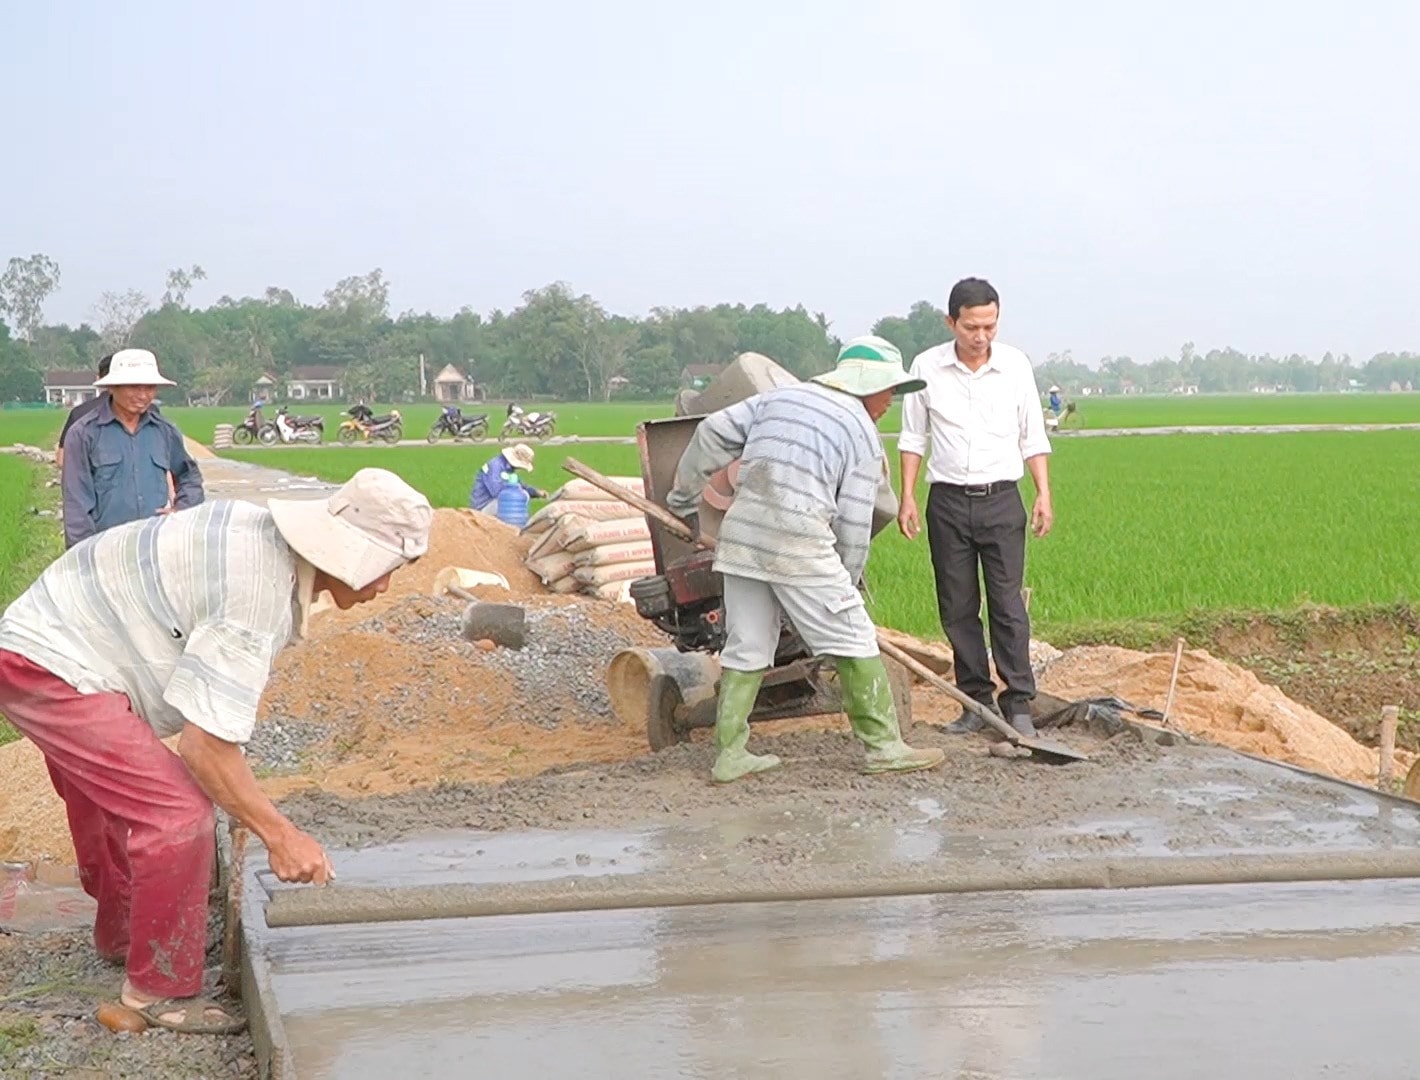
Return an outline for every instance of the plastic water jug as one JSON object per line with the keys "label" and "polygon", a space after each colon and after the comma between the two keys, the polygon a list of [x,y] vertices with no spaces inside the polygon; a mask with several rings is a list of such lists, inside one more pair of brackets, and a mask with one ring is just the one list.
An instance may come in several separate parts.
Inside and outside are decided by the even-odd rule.
{"label": "plastic water jug", "polygon": [[505,474],[505,485],[500,492],[497,501],[497,516],[501,521],[518,528],[525,526],[528,520],[529,494],[516,473]]}

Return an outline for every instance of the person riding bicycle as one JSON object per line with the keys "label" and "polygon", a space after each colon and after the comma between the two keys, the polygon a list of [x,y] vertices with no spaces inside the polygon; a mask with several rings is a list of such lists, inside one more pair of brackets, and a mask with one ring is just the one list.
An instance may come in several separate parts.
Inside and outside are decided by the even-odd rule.
{"label": "person riding bicycle", "polygon": [[[534,453],[530,446],[519,443],[501,452],[483,466],[476,475],[470,493],[470,507],[475,510],[496,509],[497,497],[518,471],[530,472],[534,464]],[[531,485],[523,484],[530,498],[545,499],[549,493]]]}

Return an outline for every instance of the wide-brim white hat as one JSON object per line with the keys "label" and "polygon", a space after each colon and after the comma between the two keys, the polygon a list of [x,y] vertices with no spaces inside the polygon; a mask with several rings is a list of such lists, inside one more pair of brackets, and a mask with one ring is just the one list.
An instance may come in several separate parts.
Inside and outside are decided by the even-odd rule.
{"label": "wide-brim white hat", "polygon": [[534,452],[527,444],[516,444],[505,451],[505,457],[514,468],[525,471],[533,469],[534,464]]}
{"label": "wide-brim white hat", "polygon": [[1046,392],[1052,393],[1056,393],[1060,392],[1060,388],[1056,385],[1051,385]]}
{"label": "wide-brim white hat", "polygon": [[914,377],[905,369],[900,351],[890,341],[872,335],[853,338],[840,349],[837,365],[832,371],[813,377],[814,381],[857,397],[865,397],[890,389],[900,393],[912,393],[925,388],[925,381]]}
{"label": "wide-brim white hat", "polygon": [[393,473],[383,469],[367,468],[359,470],[346,484],[325,500],[272,499],[267,503],[275,524],[286,543],[313,566],[358,591],[427,552],[433,515],[432,507],[426,498]]}
{"label": "wide-brim white hat", "polygon": [[108,374],[95,381],[94,386],[103,387],[140,385],[149,386],[161,385],[172,386],[177,385],[160,373],[156,356],[150,351],[143,349],[124,349],[113,354]]}

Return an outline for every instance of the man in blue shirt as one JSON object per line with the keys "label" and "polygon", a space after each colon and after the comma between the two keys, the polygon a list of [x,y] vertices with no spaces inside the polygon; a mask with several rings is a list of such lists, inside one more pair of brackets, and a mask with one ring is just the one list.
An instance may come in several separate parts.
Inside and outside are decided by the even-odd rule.
{"label": "man in blue shirt", "polygon": [[[476,475],[470,494],[470,507],[476,510],[483,510],[491,506],[496,512],[496,504],[499,494],[507,484],[504,476],[518,471],[529,472],[534,466],[534,451],[525,444],[516,444],[502,452],[483,466]],[[547,493],[529,485],[523,484],[530,498],[547,498]]]}
{"label": "man in blue shirt", "polygon": [[94,384],[108,391],[90,411],[76,419],[65,436],[61,487],[66,548],[113,526],[198,505],[205,499],[200,470],[185,448],[180,431],[153,408],[158,387],[176,385],[160,374],[155,356],[147,350],[127,349],[113,354],[109,371]]}

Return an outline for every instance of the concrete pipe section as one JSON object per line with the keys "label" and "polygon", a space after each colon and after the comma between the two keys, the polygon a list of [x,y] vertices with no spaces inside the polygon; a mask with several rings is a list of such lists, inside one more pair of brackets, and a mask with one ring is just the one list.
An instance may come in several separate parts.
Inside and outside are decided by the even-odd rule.
{"label": "concrete pipe section", "polygon": [[[1025,1080],[1416,1076],[1408,1040],[1414,986],[1420,985],[1420,881],[1394,877],[1420,872],[1420,814],[1414,804],[1212,749],[1141,763],[1129,784],[1156,794],[1122,819],[1043,804],[1037,827],[993,830],[954,828],[952,806],[903,797],[900,824],[868,826],[823,807],[770,816],[748,798],[726,799],[723,814],[620,830],[428,834],[336,855],[340,881],[320,891],[274,885],[259,846],[249,849],[244,896],[246,998],[259,1050],[273,1077],[496,1076],[806,1080],[941,1076]],[[746,865],[746,848],[790,831],[806,859]],[[915,890],[956,880],[991,891]],[[715,904],[686,904],[696,890]],[[737,899],[735,881],[755,883]]]}

